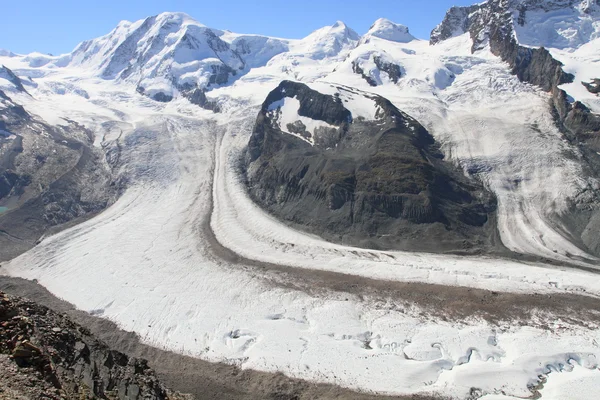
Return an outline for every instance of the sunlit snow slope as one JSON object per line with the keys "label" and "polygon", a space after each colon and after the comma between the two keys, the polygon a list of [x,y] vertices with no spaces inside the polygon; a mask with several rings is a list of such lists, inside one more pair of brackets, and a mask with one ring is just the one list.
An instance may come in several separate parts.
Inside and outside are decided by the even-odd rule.
{"label": "sunlit snow slope", "polygon": [[[37,280],[52,292],[92,314],[111,319],[153,345],[214,361],[225,361],[265,371],[281,371],[292,376],[391,394],[434,393],[458,398],[509,399],[530,397],[538,388],[542,399],[564,399],[564,393],[600,393],[600,332],[594,321],[564,320],[540,309],[527,321],[441,318],[421,305],[358,294],[351,289],[306,288],[287,277],[269,272],[275,265],[309,275],[315,270],[347,274],[378,281],[419,282],[514,293],[600,296],[600,283],[594,273],[556,265],[565,262],[594,270],[599,260],[571,242],[555,221],[572,199],[598,189],[599,181],[585,173],[580,154],[555,128],[547,105],[548,95],[512,76],[507,67],[485,49],[472,54],[469,35],[458,36],[434,47],[412,38],[405,27],[380,19],[363,38],[339,21],[297,42],[207,29],[183,14],[163,14],[150,20],[121,24],[108,36],[82,44],[71,54],[58,57],[0,55],[0,61],[21,77],[33,78],[27,93],[8,92],[14,100],[52,124],[59,124],[62,117],[74,120],[93,130],[97,147],[121,149],[117,173],[130,184],[115,204],[93,219],[43,240],[38,246],[2,267],[2,273]],[[238,166],[262,101],[283,79],[302,80],[325,94],[333,83],[383,95],[431,131],[449,159],[483,181],[498,197],[499,230],[504,245],[514,251],[555,260],[555,265],[502,259],[367,250],[342,246],[294,230],[264,212],[247,197]],[[190,81],[220,106],[221,114],[201,109],[179,94]],[[156,92],[174,97],[169,103],[152,100]],[[294,103],[285,104],[285,118],[294,119]],[[226,65],[226,81],[212,81]],[[358,103],[354,112],[371,112]]]}

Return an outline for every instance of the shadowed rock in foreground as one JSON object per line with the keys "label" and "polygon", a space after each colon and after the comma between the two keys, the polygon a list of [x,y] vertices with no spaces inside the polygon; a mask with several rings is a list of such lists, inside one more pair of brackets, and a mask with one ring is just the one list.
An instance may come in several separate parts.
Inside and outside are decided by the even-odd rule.
{"label": "shadowed rock in foreground", "polygon": [[124,354],[110,349],[91,335],[90,331],[76,324],[69,319],[33,302],[0,293],[0,398],[90,399],[94,398],[113,399],[183,399],[181,395],[171,393],[160,383],[153,370],[148,367],[146,360],[131,358]]}

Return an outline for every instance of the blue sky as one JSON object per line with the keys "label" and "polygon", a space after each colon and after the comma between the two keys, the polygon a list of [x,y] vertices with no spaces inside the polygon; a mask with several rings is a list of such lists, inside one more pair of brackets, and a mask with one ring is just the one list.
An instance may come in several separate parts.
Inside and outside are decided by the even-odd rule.
{"label": "blue sky", "polygon": [[200,22],[213,28],[226,29],[240,33],[254,33],[287,38],[301,38],[318,28],[341,20],[362,35],[377,18],[383,17],[408,26],[412,34],[421,38],[428,38],[430,30],[441,21],[447,9],[453,5],[466,5],[474,3],[478,0],[307,0],[288,1],[278,0],[211,0],[176,0],[172,1],[144,0],[53,0],[31,0],[24,3],[17,1],[3,1],[0,28],[0,47],[18,53],[28,53],[34,51],[56,54],[70,52],[79,42],[106,34],[122,20],[134,21],[165,11],[179,11],[186,12]]}

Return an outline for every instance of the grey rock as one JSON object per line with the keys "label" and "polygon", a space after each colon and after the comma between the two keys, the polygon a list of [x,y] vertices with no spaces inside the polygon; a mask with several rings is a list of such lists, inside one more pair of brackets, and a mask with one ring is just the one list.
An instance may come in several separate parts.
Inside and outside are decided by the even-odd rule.
{"label": "grey rock", "polygon": [[387,73],[389,77],[392,82],[397,83],[404,74],[404,72],[401,66],[391,63],[383,61],[381,57],[375,56],[374,61],[378,69]]}
{"label": "grey rock", "polygon": [[27,93],[26,89],[24,88],[23,83],[19,77],[11,70],[2,64],[0,67],[0,77],[7,79],[7,80],[13,84],[18,91],[22,92]]}
{"label": "grey rock", "polygon": [[[384,98],[358,92],[354,95],[369,95],[381,109],[376,122],[353,117],[337,97],[319,93],[300,83],[285,81],[267,97],[259,114],[250,140],[244,165],[250,196],[260,205],[281,219],[331,240],[364,247],[445,252],[481,252],[500,251],[502,247],[497,240],[495,224],[496,199],[478,180],[465,177],[462,171],[444,160],[434,139],[418,122],[399,110]],[[294,97],[300,101],[299,115],[324,121],[338,128],[317,134],[314,147],[302,140],[279,130],[273,122],[268,106],[284,97]]]}
{"label": "grey rock", "polygon": [[590,82],[582,82],[582,83],[590,93],[596,94],[600,94],[600,80],[599,78],[595,78]]}
{"label": "grey rock", "polygon": [[[10,354],[15,363],[23,368],[16,371],[25,378],[25,383],[19,387],[18,381],[13,377],[12,387],[34,394],[36,398],[71,398],[75,399],[116,398],[127,400],[145,399],[150,400],[183,399],[184,396],[169,391],[158,379],[145,360],[129,357],[122,353],[110,349],[107,345],[93,337],[87,330],[71,321],[68,317],[58,314],[36,303],[16,297],[9,297],[0,291],[0,322],[2,326],[0,333],[0,354]],[[24,338],[15,344],[11,338],[18,336]],[[57,335],[56,328],[62,333]]]}

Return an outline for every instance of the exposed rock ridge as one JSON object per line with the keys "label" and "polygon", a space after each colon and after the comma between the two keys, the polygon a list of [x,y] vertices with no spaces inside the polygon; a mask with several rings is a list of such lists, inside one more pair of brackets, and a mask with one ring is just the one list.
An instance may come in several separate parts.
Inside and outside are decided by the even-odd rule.
{"label": "exposed rock ridge", "polygon": [[14,72],[2,64],[0,67],[0,78],[5,78],[15,86],[17,90],[22,92],[27,93],[26,89],[25,89],[21,80]]}

